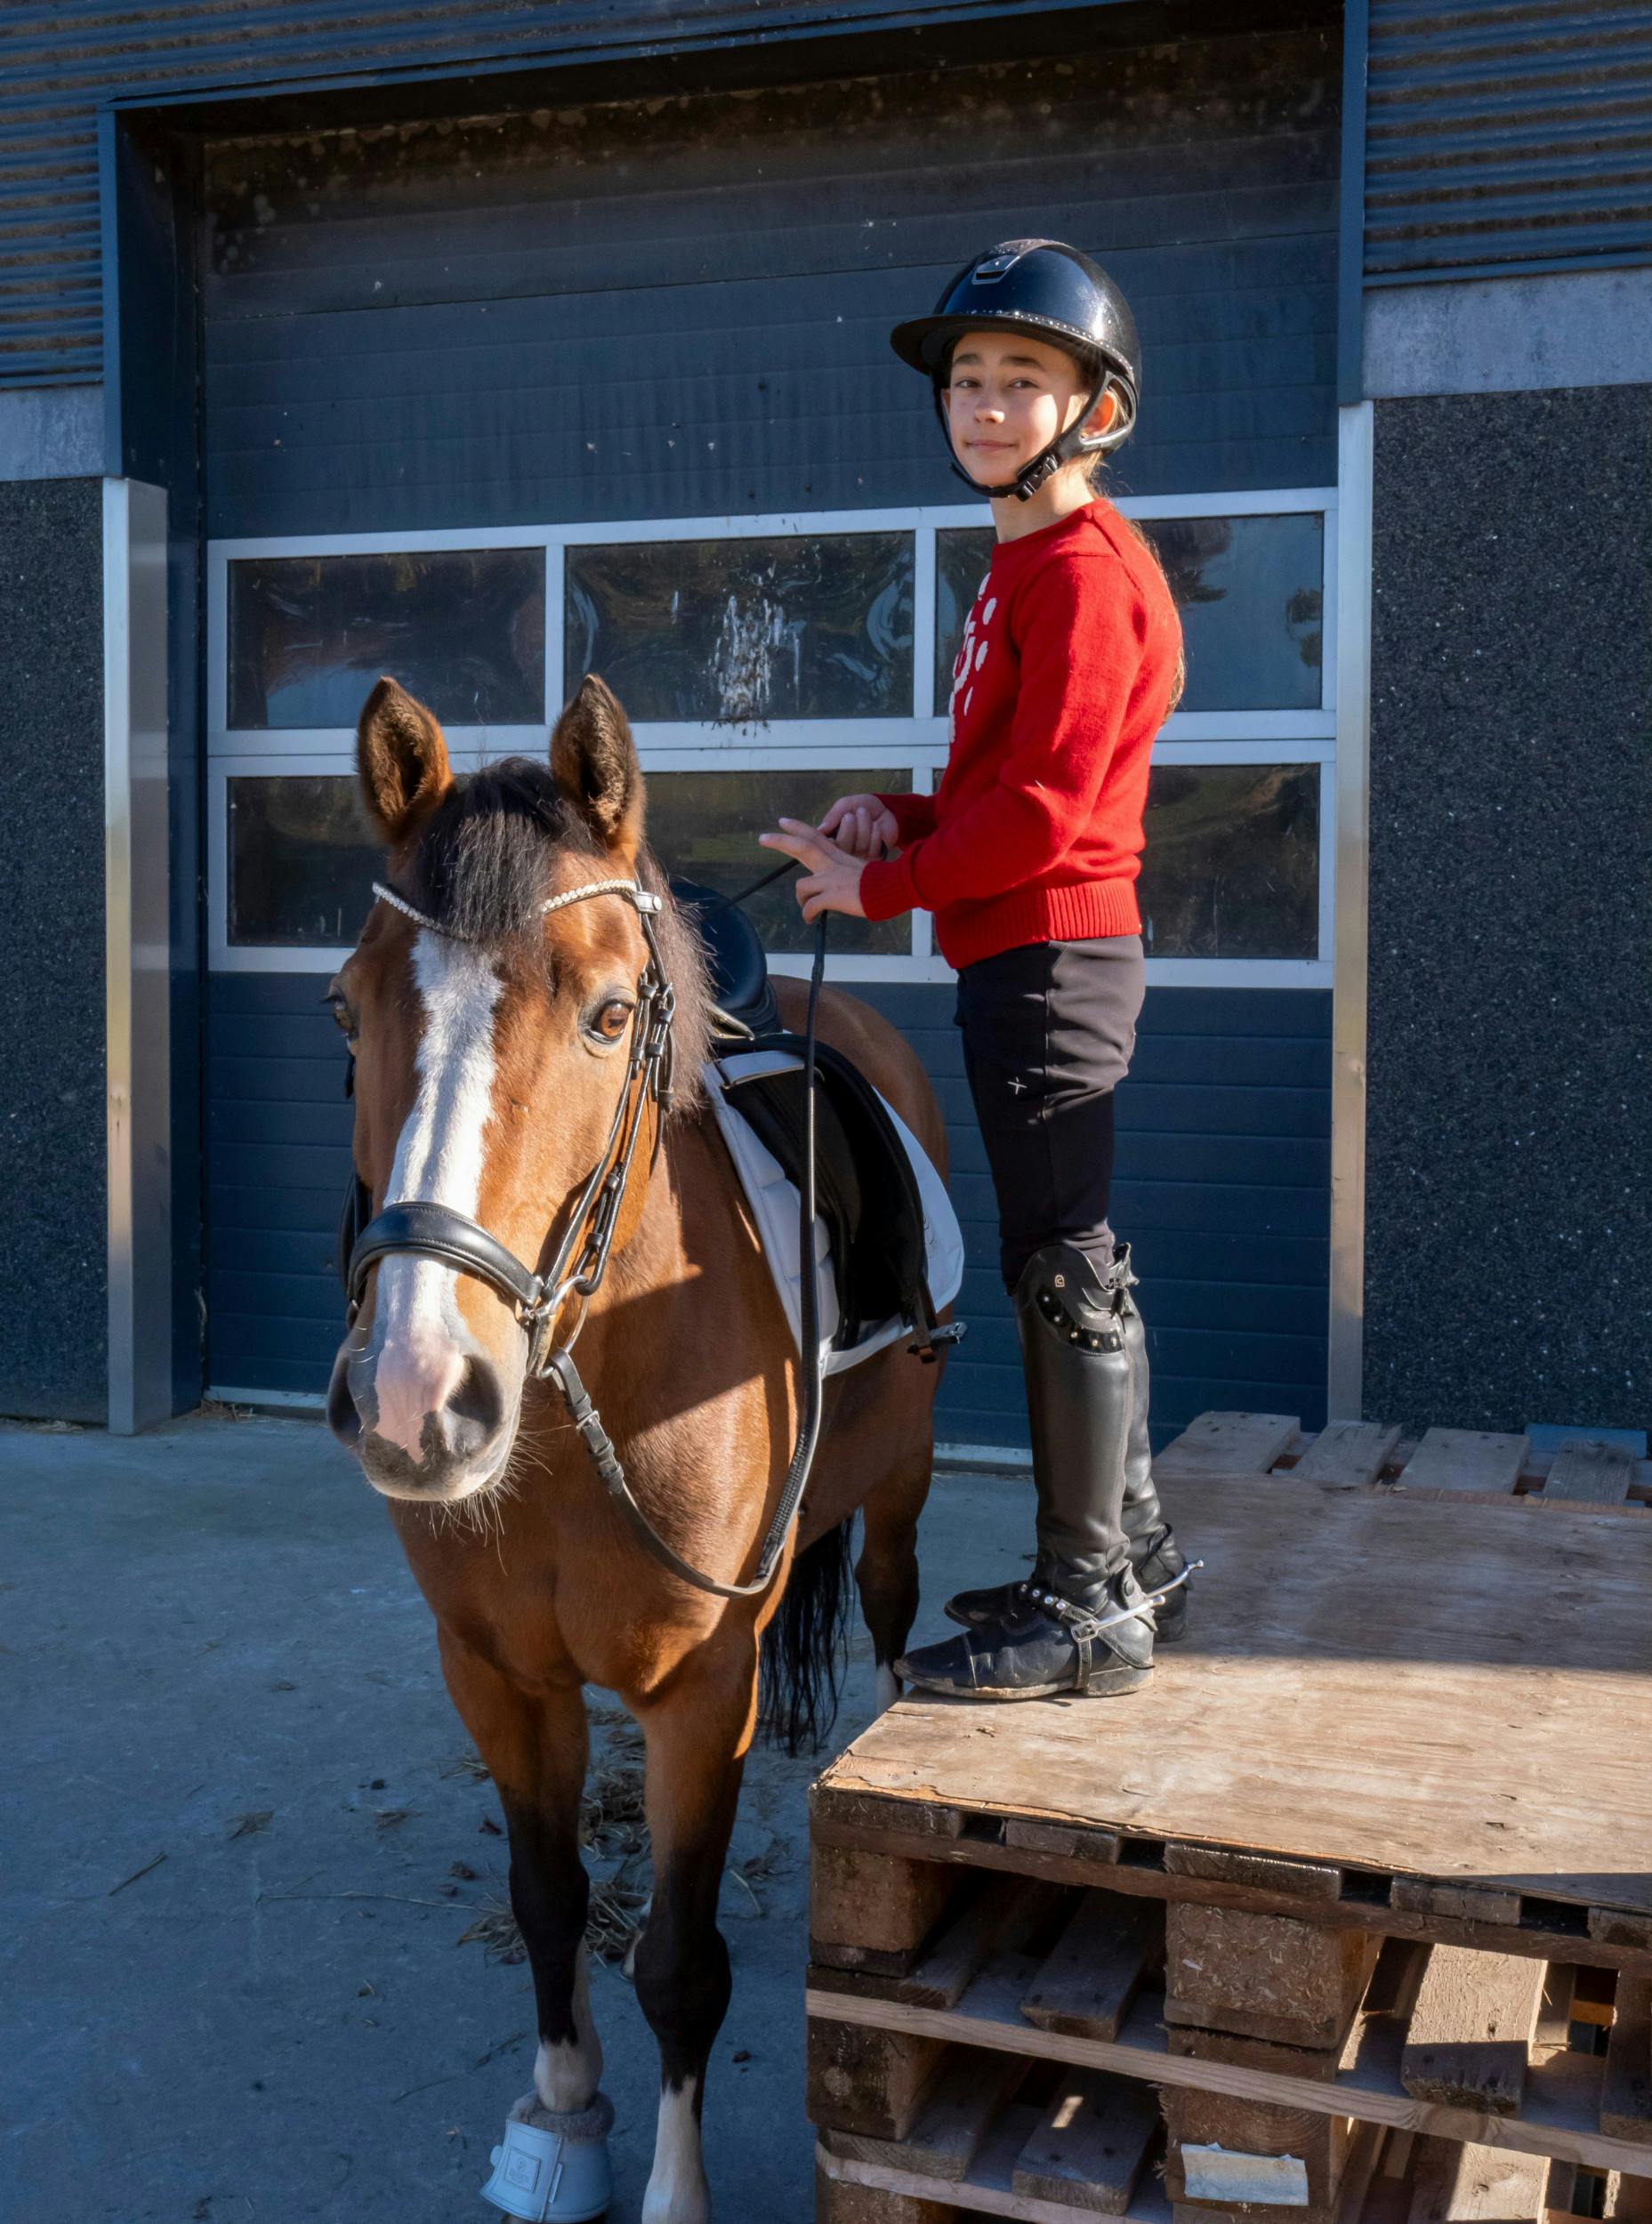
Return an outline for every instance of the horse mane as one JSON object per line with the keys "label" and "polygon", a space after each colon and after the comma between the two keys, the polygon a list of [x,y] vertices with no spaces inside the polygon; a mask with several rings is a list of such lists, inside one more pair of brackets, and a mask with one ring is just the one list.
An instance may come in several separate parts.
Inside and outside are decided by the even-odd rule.
{"label": "horse mane", "polygon": [[[516,756],[458,777],[420,833],[411,871],[410,896],[443,930],[465,941],[505,945],[536,931],[548,888],[548,865],[552,852],[572,852],[599,865],[608,854],[583,814],[558,786],[548,764]],[[667,874],[646,844],[639,852],[637,879],[665,901],[654,923],[661,955],[675,995],[675,1111],[689,1109],[699,1101],[700,1075],[711,1038],[712,996],[705,955],[699,934],[671,898]]]}

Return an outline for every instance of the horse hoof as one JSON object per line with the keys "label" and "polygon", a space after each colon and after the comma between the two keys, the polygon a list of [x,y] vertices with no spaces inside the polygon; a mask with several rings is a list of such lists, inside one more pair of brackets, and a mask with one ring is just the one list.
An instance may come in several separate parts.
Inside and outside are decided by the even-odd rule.
{"label": "horse hoof", "polygon": [[513,2116],[507,2122],[504,2141],[492,2150],[493,2172],[482,2190],[482,2198],[508,2215],[538,2224],[590,2224],[607,2214],[612,2187],[607,2133],[613,2122],[612,2104],[600,2093],[587,2109],[566,2114],[535,2106],[529,2121]]}

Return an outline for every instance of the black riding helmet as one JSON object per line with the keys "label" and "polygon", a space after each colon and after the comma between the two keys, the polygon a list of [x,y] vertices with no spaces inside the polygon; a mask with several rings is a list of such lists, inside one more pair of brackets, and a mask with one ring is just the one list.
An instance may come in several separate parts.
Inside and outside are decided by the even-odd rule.
{"label": "black riding helmet", "polygon": [[[943,398],[953,346],[965,331],[1000,328],[1057,343],[1094,373],[1092,390],[1079,417],[1006,485],[982,487],[953,457],[953,468],[964,481],[987,496],[1027,498],[1060,466],[1080,454],[1106,454],[1121,444],[1134,425],[1140,386],[1140,347],[1133,318],[1121,290],[1099,264],[1078,249],[1050,239],[1023,239],[1002,243],[967,265],[948,283],[931,315],[902,322],[890,335],[895,351],[907,365],[929,375],[942,431],[948,431]],[[1114,423],[1105,434],[1087,435],[1082,429],[1109,386],[1118,399]]]}

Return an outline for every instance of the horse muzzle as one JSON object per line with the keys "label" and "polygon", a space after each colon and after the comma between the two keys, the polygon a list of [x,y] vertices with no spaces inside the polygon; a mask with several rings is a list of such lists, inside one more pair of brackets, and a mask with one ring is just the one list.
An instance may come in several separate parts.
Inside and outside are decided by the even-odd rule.
{"label": "horse muzzle", "polygon": [[373,1333],[352,1328],[335,1358],[327,1398],[327,1419],[334,1435],[359,1460],[370,1485],[387,1497],[431,1503],[455,1503],[488,1487],[504,1471],[514,1439],[522,1384],[520,1365],[512,1382],[495,1357],[468,1339],[382,1345]]}

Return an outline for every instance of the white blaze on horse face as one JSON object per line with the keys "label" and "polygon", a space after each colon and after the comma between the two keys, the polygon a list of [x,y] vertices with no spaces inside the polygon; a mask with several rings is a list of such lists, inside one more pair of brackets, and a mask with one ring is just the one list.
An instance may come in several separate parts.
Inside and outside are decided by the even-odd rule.
{"label": "white blaze on horse face", "polygon": [[654,2163],[642,2208],[642,2224],[709,2224],[711,2214],[709,2189],[704,2168],[700,2123],[696,2106],[699,2081],[691,2079],[677,2089],[665,2088],[661,2091]]}
{"label": "white blaze on horse face", "polygon": [[[486,954],[426,931],[415,942],[411,966],[423,1006],[423,1029],[417,1057],[418,1092],[399,1141],[386,1200],[438,1202],[471,1219],[477,1213],[495,1077],[494,1019],[503,984]],[[428,1258],[391,1255],[379,1263],[375,1306],[377,1433],[416,1459],[421,1455],[425,1422],[458,1386],[472,1342],[457,1310],[457,1270]]]}
{"label": "white blaze on horse face", "polygon": [[595,2099],[600,2082],[604,2057],[591,2010],[586,1949],[583,1944],[577,1949],[570,2007],[576,2034],[573,2040],[554,2044],[540,2040],[535,2067],[535,2089],[541,2102],[551,2110],[564,2113],[584,2110]]}

